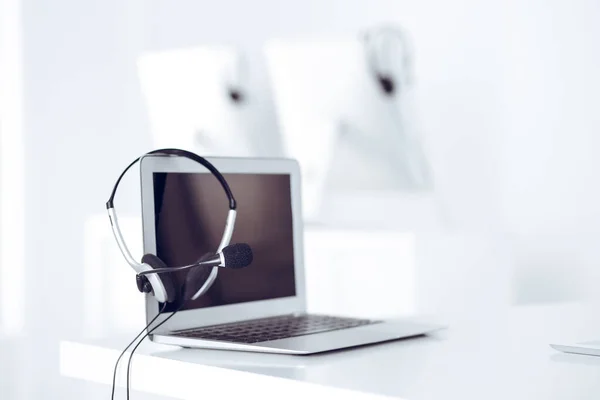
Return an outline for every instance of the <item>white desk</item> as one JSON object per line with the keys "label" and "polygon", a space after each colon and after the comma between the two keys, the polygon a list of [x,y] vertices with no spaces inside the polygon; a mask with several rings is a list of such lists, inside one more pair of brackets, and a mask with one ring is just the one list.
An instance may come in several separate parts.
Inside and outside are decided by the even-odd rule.
{"label": "white desk", "polygon": [[[500,399],[600,399],[600,358],[562,354],[551,349],[547,344],[553,341],[571,341],[600,339],[600,318],[592,307],[575,304],[557,305],[516,307],[498,315],[482,316],[449,329],[433,337],[419,338],[312,356],[286,356],[233,352],[182,349],[146,343],[135,356],[132,377],[134,389],[180,399],[233,398],[237,396],[266,399],[378,399],[382,398],[487,400]],[[109,384],[111,379],[114,361],[128,339],[101,343],[62,341],[60,350],[62,376]],[[124,383],[125,371],[123,367],[118,377]]]}

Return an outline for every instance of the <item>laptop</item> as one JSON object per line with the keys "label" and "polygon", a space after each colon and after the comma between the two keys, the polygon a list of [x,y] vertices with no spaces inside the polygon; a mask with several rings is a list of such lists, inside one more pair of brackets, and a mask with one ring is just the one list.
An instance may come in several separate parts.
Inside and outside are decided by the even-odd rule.
{"label": "laptop", "polygon": [[[301,209],[300,172],[297,161],[286,159],[208,158],[226,178],[238,202],[237,220],[231,243],[246,242],[253,248],[254,261],[249,267],[237,270],[219,269],[218,277],[205,295],[185,303],[182,310],[150,335],[154,342],[188,347],[293,354],[309,354],[423,335],[438,330],[440,326],[421,322],[415,319],[384,320],[309,314],[306,309],[303,251],[303,221]],[[199,256],[217,249],[228,210],[227,202],[216,179],[198,164],[184,158],[147,155],[141,162],[143,237],[144,251],[156,254],[169,265],[183,265],[196,261]],[[149,294],[146,298],[146,317],[148,322],[156,316],[162,306]],[[178,272],[173,274],[177,285],[182,285],[186,274]],[[168,306],[158,321],[164,320],[172,311]]]}

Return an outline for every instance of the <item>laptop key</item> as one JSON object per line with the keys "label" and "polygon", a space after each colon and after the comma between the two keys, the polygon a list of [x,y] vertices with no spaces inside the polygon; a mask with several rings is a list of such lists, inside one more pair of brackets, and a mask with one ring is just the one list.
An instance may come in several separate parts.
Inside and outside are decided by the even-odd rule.
{"label": "laptop key", "polygon": [[217,340],[241,343],[254,343],[324,332],[355,327],[380,322],[364,319],[346,318],[316,315],[287,315],[228,324],[216,325],[178,332],[173,334],[184,337],[211,340]]}

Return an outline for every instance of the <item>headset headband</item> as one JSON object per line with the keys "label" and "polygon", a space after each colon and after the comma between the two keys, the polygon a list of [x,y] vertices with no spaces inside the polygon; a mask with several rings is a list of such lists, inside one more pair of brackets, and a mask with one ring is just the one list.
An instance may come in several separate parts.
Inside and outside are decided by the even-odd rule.
{"label": "headset headband", "polygon": [[228,198],[230,210],[235,210],[237,206],[237,203],[227,182],[220,172],[206,159],[194,153],[184,150],[172,148],[166,148],[151,151],[137,158],[126,167],[117,180],[114,186],[110,197],[106,204],[106,208],[109,209],[114,208],[114,199],[116,192],[121,180],[127,171],[135,164],[144,157],[148,155],[167,155],[184,157],[190,159],[199,163],[209,170],[218,180],[223,188]]}

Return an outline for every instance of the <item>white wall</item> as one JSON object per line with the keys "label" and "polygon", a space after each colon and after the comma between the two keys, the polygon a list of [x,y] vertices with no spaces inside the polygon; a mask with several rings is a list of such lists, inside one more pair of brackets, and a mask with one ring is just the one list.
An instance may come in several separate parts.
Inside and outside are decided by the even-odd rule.
{"label": "white wall", "polygon": [[507,35],[504,45],[505,58],[504,100],[506,111],[506,128],[503,134],[500,156],[502,211],[507,230],[514,234],[517,263],[517,300],[526,302],[581,298],[594,295],[598,280],[600,258],[596,250],[600,234],[600,159],[598,155],[600,148],[600,117],[597,109],[600,102],[600,50],[598,46],[600,5],[597,1],[512,1],[507,6]]}
{"label": "white wall", "polygon": [[513,1],[509,7],[507,36],[504,46],[506,52],[505,75],[505,104],[507,112],[507,128],[504,133],[502,155],[502,188],[507,225],[513,230],[522,234],[539,232],[598,233],[600,226],[600,185],[598,181],[600,174],[598,152],[600,146],[598,105],[600,101],[600,48],[597,44],[600,28],[597,22],[600,15],[600,4],[596,1],[536,1],[523,2]]}
{"label": "white wall", "polygon": [[[23,23],[25,142],[26,265],[27,269],[26,328],[28,332],[45,332],[37,339],[33,353],[40,360],[30,366],[33,379],[28,389],[32,398],[47,397],[47,393],[60,389],[64,383],[56,377],[58,348],[56,342],[61,337],[76,335],[82,331],[84,284],[84,233],[86,217],[104,212],[104,205],[115,177],[132,156],[147,149],[150,145],[136,74],[135,59],[142,46],[144,16],[142,2],[124,2],[113,0],[98,2],[83,2],[64,0],[49,2],[27,0],[23,3]],[[125,211],[137,204],[125,200],[132,199],[133,191],[119,199]]]}
{"label": "white wall", "polygon": [[18,0],[1,0],[0,5],[0,304],[4,305],[0,310],[0,331],[6,334],[16,334],[23,328],[24,318],[22,308],[24,283],[24,247],[23,166],[23,99],[22,95],[23,87],[22,72],[20,11]]}

